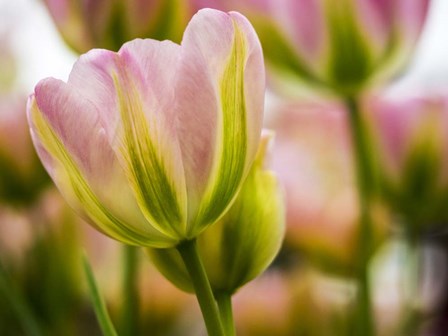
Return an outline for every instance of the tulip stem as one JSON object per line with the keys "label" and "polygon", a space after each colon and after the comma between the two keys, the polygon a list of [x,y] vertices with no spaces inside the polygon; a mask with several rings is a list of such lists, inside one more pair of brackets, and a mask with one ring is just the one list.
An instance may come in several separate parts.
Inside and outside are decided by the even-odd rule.
{"label": "tulip stem", "polygon": [[215,301],[213,293],[206,273],[197,248],[196,239],[185,241],[177,246],[177,248],[183,260],[192,281],[194,287],[198,302],[200,306],[207,330],[209,336],[225,336],[219,313],[218,307]]}
{"label": "tulip stem", "polygon": [[369,277],[369,263],[372,250],[372,237],[373,229],[370,206],[374,190],[374,178],[372,160],[369,139],[368,135],[369,131],[366,126],[359,105],[357,97],[349,97],[345,100],[349,119],[354,152],[354,162],[356,170],[357,181],[360,211],[360,222],[358,246],[358,260],[357,269],[358,275],[357,316],[355,328],[356,328],[356,335],[372,336],[375,335],[372,310],[371,292]]}
{"label": "tulip stem", "polygon": [[216,292],[215,295],[219,310],[226,336],[236,336],[232,308],[231,295],[226,292]]}
{"label": "tulip stem", "polygon": [[138,287],[139,251],[137,247],[125,245],[123,247],[123,265],[124,269],[123,274],[123,285],[122,289],[123,291],[122,296],[121,327],[120,334],[126,336],[139,335],[139,300]]}

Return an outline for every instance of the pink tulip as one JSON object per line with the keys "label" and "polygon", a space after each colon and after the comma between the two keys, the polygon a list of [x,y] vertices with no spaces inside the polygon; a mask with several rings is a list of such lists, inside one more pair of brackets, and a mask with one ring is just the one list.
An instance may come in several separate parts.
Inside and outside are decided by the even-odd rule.
{"label": "pink tulip", "polygon": [[[270,126],[276,131],[277,137],[273,151],[273,166],[286,190],[287,226],[286,243],[305,252],[306,255],[323,266],[331,266],[332,270],[345,271],[355,263],[358,238],[359,208],[357,199],[355,175],[353,169],[349,126],[342,106],[330,103],[296,103],[279,107]],[[375,225],[378,235],[382,230],[382,211],[378,210],[375,215]]]}
{"label": "pink tulip", "polygon": [[322,0],[243,0],[226,2],[220,0],[221,6],[238,10],[249,17],[254,24],[263,46],[267,63],[274,77],[279,76],[283,79],[298,79],[317,86],[329,88],[343,95],[355,93],[365,86],[379,79],[388,79],[398,74],[409,59],[422,28],[428,11],[429,0],[344,0],[340,1]]}
{"label": "pink tulip", "polygon": [[392,99],[378,98],[372,101],[370,105],[370,114],[378,144],[379,156],[381,160],[382,184],[384,194],[394,210],[401,214],[413,229],[418,229],[431,224],[437,224],[448,220],[446,205],[448,201],[448,96],[422,96],[420,97],[404,97]]}
{"label": "pink tulip", "polygon": [[255,156],[260,138],[264,99],[264,71],[262,54],[258,39],[251,25],[242,15],[232,12],[228,14],[213,10],[202,10],[193,17],[185,32],[181,46],[168,41],[137,40],[127,43],[117,53],[105,50],[93,50],[82,56],[75,65],[67,83],[51,78],[41,81],[29,99],[28,110],[34,143],[40,157],[51,177],[72,206],[102,232],[124,243],[153,247],[173,247],[181,241],[194,238],[209,225],[217,221],[232,202],[249,171]]}
{"label": "pink tulip", "polygon": [[169,39],[177,41],[181,38],[182,32],[192,15],[188,10],[187,5],[183,0],[120,0],[116,1],[108,0],[45,0],[46,5],[58,29],[66,42],[77,52],[83,53],[93,48],[105,48],[116,50],[125,42],[135,38],[148,38]]}

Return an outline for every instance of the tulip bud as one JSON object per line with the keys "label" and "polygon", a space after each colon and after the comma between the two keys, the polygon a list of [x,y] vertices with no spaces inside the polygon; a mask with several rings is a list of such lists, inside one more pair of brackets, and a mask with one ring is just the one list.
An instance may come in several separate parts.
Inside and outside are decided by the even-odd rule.
{"label": "tulip bud", "polygon": [[137,40],[127,43],[118,52],[96,49],[80,57],[70,75],[67,83],[51,78],[40,81],[29,99],[28,112],[34,144],[45,167],[60,190],[71,205],[96,228],[115,239],[128,244],[151,247],[173,247],[185,240],[193,239],[207,227],[217,221],[234,200],[252,165],[260,138],[264,99],[264,68],[262,54],[258,39],[247,19],[235,12],[225,13],[214,10],[202,10],[195,15],[187,27],[181,46],[169,41]]}
{"label": "tulip bud", "polygon": [[372,102],[370,110],[373,122],[382,164],[381,175],[382,187],[384,196],[395,212],[404,217],[405,223],[412,234],[417,234],[434,226],[448,221],[448,213],[445,208],[448,203],[448,102],[447,97],[413,97],[393,100],[381,99]]}
{"label": "tulip bud", "polygon": [[422,28],[428,9],[429,0],[392,0],[388,1],[356,0],[244,0],[231,2],[227,6],[240,11],[250,18],[256,29],[262,43],[268,67],[274,79],[289,80],[295,82],[300,81],[344,95],[355,94],[366,86],[378,81],[384,81],[398,74],[409,59]]}
{"label": "tulip bud", "polygon": [[[278,252],[282,243],[284,231],[284,209],[283,198],[275,173],[264,168],[264,160],[272,134],[266,133],[263,139],[251,171],[234,203],[227,213],[214,225],[205,231],[198,239],[198,248],[213,290],[217,292],[233,293],[239,288],[263,272],[272,261]],[[178,287],[187,291],[192,291],[192,286],[188,275],[177,249],[147,249],[157,268],[172,282]]]}

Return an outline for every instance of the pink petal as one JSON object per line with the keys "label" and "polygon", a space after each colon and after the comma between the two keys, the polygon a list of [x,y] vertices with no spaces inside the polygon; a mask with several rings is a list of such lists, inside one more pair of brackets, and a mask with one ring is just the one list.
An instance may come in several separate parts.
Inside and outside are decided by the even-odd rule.
{"label": "pink petal", "polygon": [[261,131],[264,98],[264,87],[265,81],[262,54],[258,39],[252,27],[244,17],[236,13],[229,14],[209,9],[205,9],[198,12],[190,22],[185,32],[182,43],[182,52],[176,89],[179,141],[182,151],[189,202],[189,219],[195,218],[200,205],[201,199],[211,182],[214,165],[219,157],[218,149],[222,142],[220,138],[222,114],[220,91],[222,77],[230,58],[235,42],[235,25],[242,32],[247,50],[244,67],[244,90],[246,110],[247,140],[247,147],[245,175],[256,153]]}
{"label": "pink petal", "polygon": [[[52,129],[70,157],[74,162],[98,199],[105,206],[105,210],[128,224],[136,235],[142,240],[150,240],[154,237],[162,237],[145,219],[138,207],[123,171],[120,166],[114,152],[110,146],[100,120],[98,111],[94,105],[80,95],[76,88],[61,81],[50,78],[42,81],[36,86],[35,93],[30,99],[28,109],[30,115],[35,104]],[[61,191],[73,207],[82,213],[82,202],[72,188],[69,182],[65,179],[66,169],[61,162],[46,150],[45,145],[39,137],[39,133],[31,115],[29,117],[35,146],[44,165]],[[125,242],[132,243],[138,243],[132,240]],[[101,223],[92,223],[94,224],[101,227]]]}
{"label": "pink petal", "polygon": [[[130,159],[136,159],[145,166],[144,171],[148,172],[154,164],[163,168],[163,172],[178,198],[179,211],[185,215],[187,205],[184,174],[181,154],[176,133],[174,82],[181,47],[169,41],[142,40],[138,39],[124,45],[118,53],[102,50],[93,50],[82,56],[75,66],[69,78],[69,83],[77,88],[99,111],[101,123],[105,129],[108,139],[132,185],[142,209],[149,221],[157,225],[159,221],[154,218],[152,210],[159,206],[160,200],[153,192],[151,201],[142,199],[146,194],[142,188],[148,187],[152,190],[161,181],[157,175],[142,179],[136,176],[136,162],[131,164]],[[126,146],[142,147],[136,143],[149,145],[157,151],[152,158],[132,155]],[[173,220],[165,218],[173,227],[177,227]],[[157,212],[163,217],[171,212]],[[125,129],[127,125],[134,130]],[[176,221],[185,219],[177,218]]]}

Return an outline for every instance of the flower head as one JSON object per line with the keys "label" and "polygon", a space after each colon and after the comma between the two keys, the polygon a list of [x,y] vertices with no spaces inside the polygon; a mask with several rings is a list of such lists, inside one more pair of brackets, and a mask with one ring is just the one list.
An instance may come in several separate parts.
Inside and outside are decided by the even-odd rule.
{"label": "flower head", "polygon": [[329,89],[343,95],[352,94],[375,81],[389,79],[398,74],[409,59],[422,28],[428,11],[429,0],[382,0],[344,0],[340,1],[326,0],[244,0],[232,2],[231,8],[239,10],[251,19],[260,37],[268,66],[275,78],[304,81],[317,87]]}
{"label": "flower head", "polygon": [[438,224],[445,223],[448,219],[446,208],[448,200],[448,100],[446,96],[416,96],[391,99],[384,98],[372,100],[370,107],[370,112],[377,141],[381,163],[381,178],[383,195],[396,213],[401,214],[412,233],[418,234],[422,228],[426,230]]}
{"label": "flower head", "polygon": [[40,158],[56,184],[72,206],[102,232],[125,243],[155,247],[171,247],[186,239],[194,238],[209,225],[217,221],[232,203],[254,160],[260,137],[264,98],[264,77],[262,53],[256,34],[247,20],[237,12],[225,13],[214,10],[202,10],[193,17],[185,32],[181,46],[168,41],[135,40],[124,45],[117,53],[105,50],[93,50],[82,56],[75,65],[67,83],[50,78],[39,82],[29,100],[28,110],[33,139]]}
{"label": "flower head", "polygon": [[79,53],[83,53],[93,48],[101,47],[117,51],[123,43],[135,38],[144,38],[167,39],[178,41],[182,38],[182,32],[193,13],[188,10],[187,3],[183,0],[147,0],[143,1],[133,0],[44,0],[45,4],[62,36],[69,46]]}
{"label": "flower head", "polygon": [[[293,250],[299,250],[305,258],[312,260],[315,264],[328,271],[350,274],[356,269],[357,255],[356,250],[359,245],[360,207],[356,197],[356,178],[352,160],[352,145],[347,118],[341,105],[327,102],[309,103],[288,103],[280,106],[269,126],[276,130],[278,135],[273,150],[273,169],[278,175],[280,180],[285,187],[287,208],[287,231],[285,244]],[[389,221],[388,214],[376,199],[372,210],[373,228],[372,237],[375,249],[383,241]]]}

